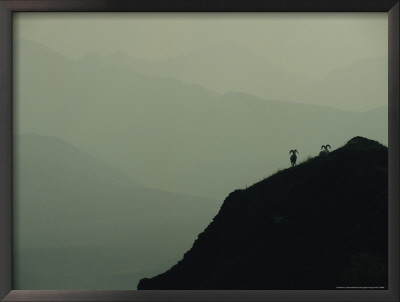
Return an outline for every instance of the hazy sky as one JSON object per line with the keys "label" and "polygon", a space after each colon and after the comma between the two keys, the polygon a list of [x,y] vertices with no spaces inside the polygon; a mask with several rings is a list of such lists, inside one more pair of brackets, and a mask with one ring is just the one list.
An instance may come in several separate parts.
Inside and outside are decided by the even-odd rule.
{"label": "hazy sky", "polygon": [[[16,63],[15,97],[18,105],[16,120],[19,131],[61,138],[129,175],[140,183],[153,188],[201,196],[214,190],[223,198],[229,191],[264,177],[267,161],[273,171],[288,164],[288,150],[298,148],[303,157],[318,152],[322,143],[337,147],[358,134],[386,143],[387,139],[387,108],[379,108],[387,104],[387,17],[386,13],[333,14],[297,13],[235,13],[171,13],[17,13],[15,19],[15,36],[20,43],[15,43]],[[122,65],[103,64],[106,60],[95,61],[91,55],[75,63],[58,56],[51,57],[52,52],[27,40],[36,41],[77,60],[93,50],[105,55],[122,50],[133,57],[154,60],[183,55],[194,50],[225,42],[239,43],[254,52],[288,69],[317,79],[331,71],[345,66],[344,72],[338,71],[324,81],[314,81],[292,74],[243,51],[239,56],[229,56],[230,44],[214,57],[214,52],[205,52],[206,60],[200,55],[174,61],[172,65],[148,64],[141,70],[140,64],[129,65],[130,60],[120,55],[114,56],[122,59]],[[298,107],[292,103],[316,104],[320,107]],[[225,179],[229,188],[218,191]],[[281,104],[268,102],[275,100],[291,101]],[[262,98],[265,102],[260,102],[245,94]],[[240,179],[231,183],[232,175],[238,175]],[[330,111],[329,107],[353,112]],[[199,180],[192,175],[194,171],[203,178]],[[153,70],[148,65],[162,65]],[[360,113],[374,109],[370,115]],[[209,174],[217,178],[211,181]]]}
{"label": "hazy sky", "polygon": [[387,55],[388,34],[387,29],[387,13],[17,13],[15,19],[15,32],[18,37],[40,42],[72,58],[79,58],[89,51],[97,51],[103,55],[122,50],[134,57],[149,60],[156,60],[172,56],[179,56],[198,48],[228,41],[234,41],[247,47],[259,55],[263,56],[292,71],[317,79],[338,68],[346,66],[357,59]]}

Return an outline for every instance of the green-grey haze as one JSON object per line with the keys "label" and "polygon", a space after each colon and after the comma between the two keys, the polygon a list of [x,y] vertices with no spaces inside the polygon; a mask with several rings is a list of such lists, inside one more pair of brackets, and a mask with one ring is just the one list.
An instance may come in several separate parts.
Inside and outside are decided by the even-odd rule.
{"label": "green-grey haze", "polygon": [[63,13],[18,13],[15,17],[15,31],[18,37],[34,40],[42,43],[72,58],[81,58],[85,53],[95,50],[104,55],[123,50],[133,57],[153,61],[183,55],[197,49],[229,41],[233,41],[248,47],[257,54],[267,59],[272,60],[284,68],[312,78],[319,79],[337,68],[344,67],[361,58],[387,55],[387,13],[228,13],[118,13],[114,14],[90,13],[69,14]]}
{"label": "green-grey haze", "polygon": [[22,289],[134,289],[139,279],[159,273],[176,263],[217,212],[224,198],[233,190],[247,186],[289,165],[289,150],[296,148],[300,152],[299,161],[317,155],[322,145],[329,144],[335,149],[357,134],[387,144],[387,14],[289,14],[257,14],[194,15],[190,14],[112,14],[109,21],[104,14],[42,14],[18,13],[16,20],[15,58],[16,200],[16,287]]}
{"label": "green-grey haze", "polygon": [[[15,260],[16,288],[27,289],[77,289],[98,288],[124,289],[134,288],[140,278],[144,275],[151,275],[174,264],[191,245],[198,233],[202,231],[213,217],[220,204],[215,200],[173,193],[141,187],[124,174],[60,139],[32,134],[17,136],[16,186],[15,217],[16,221],[15,234],[16,256]],[[126,280],[122,282],[118,275],[123,275]]]}

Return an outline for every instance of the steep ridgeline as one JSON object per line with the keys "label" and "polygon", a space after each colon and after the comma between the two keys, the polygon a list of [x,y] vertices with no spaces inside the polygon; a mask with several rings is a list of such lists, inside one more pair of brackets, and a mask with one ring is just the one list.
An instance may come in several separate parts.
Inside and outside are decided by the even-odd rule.
{"label": "steep ridgeline", "polygon": [[227,197],[219,212],[203,233],[199,235],[193,246],[176,265],[166,272],[155,277],[142,279],[137,289],[334,289],[339,287],[374,286],[387,288],[387,237],[388,169],[387,148],[377,142],[360,137],[354,137],[344,146],[332,152],[327,156],[313,158],[292,168],[285,169],[244,190],[236,190]]}

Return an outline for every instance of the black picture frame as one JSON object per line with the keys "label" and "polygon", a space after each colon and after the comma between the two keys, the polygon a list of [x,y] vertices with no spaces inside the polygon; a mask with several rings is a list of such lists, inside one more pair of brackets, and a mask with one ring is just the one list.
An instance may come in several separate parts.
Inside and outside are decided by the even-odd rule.
{"label": "black picture frame", "polygon": [[[399,170],[400,166],[399,155],[399,139],[400,135],[399,104],[399,1],[393,0],[192,0],[24,0],[0,0],[0,300],[5,301],[399,301]],[[13,51],[12,40],[13,33],[12,22],[14,12],[90,12],[100,12],[212,12],[384,12],[388,12],[389,54],[389,214],[389,290],[323,290],[303,290],[281,291],[277,290],[235,291],[134,291],[107,291],[25,290],[13,290],[12,271],[12,211],[13,191],[12,187],[13,171],[13,128],[12,55]]]}

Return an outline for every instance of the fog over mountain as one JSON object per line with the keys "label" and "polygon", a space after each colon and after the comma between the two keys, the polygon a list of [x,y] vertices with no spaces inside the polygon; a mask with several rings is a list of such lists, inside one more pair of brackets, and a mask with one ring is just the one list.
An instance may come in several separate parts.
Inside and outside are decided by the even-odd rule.
{"label": "fog over mountain", "polygon": [[388,56],[364,58],[357,60],[347,67],[338,69],[332,72],[322,79],[313,83],[305,89],[298,99],[303,102],[308,103],[315,103],[344,109],[362,111],[381,106],[383,100],[388,100]]}
{"label": "fog over mountain", "polygon": [[[178,260],[182,253],[191,246],[198,233],[202,231],[218,210],[220,205],[219,201],[188,195],[176,194],[169,192],[142,187],[124,174],[86,153],[58,138],[31,134],[15,136],[16,157],[15,166],[15,249],[16,287],[27,289],[101,289],[106,283],[109,288],[122,289],[131,289],[131,282],[137,283],[143,274],[158,273]],[[125,281],[121,283],[121,275]]]}
{"label": "fog over mountain", "polygon": [[[363,137],[388,145],[387,58],[387,14],[267,14],[183,14],[155,13],[109,14],[17,13],[14,19],[13,108],[15,161],[14,174],[14,256],[16,289],[134,289],[140,279],[159,275],[177,263],[214,219],[234,191],[252,192],[255,183],[266,183],[270,175],[284,175],[293,180],[292,171],[300,171],[303,162],[312,181],[335,179],[334,171],[338,161],[330,161],[330,166],[319,165],[318,155],[322,145],[330,144],[334,156],[351,137]],[[300,177],[297,185],[286,188],[286,178],[272,189],[280,195],[279,187],[285,187],[284,203],[295,208],[280,208],[291,230],[299,230],[303,203],[285,194],[303,191],[311,184]],[[281,214],[264,221],[262,208],[254,207],[253,215],[246,217],[254,226],[273,223]],[[332,203],[327,202],[324,215],[332,208],[340,220],[341,208],[333,206],[338,195],[330,195]],[[289,150],[298,149],[297,167],[290,170]],[[242,239],[233,230],[244,229],[232,219],[234,227],[224,238]],[[279,248],[291,240],[277,241],[276,255],[286,255]],[[308,212],[311,222],[319,210],[318,206]],[[247,215],[247,204],[234,213]],[[338,177],[347,184],[356,179]],[[285,213],[294,214],[297,218],[290,221]],[[157,287],[148,280],[142,286]],[[359,228],[346,221],[351,230]],[[321,177],[317,171],[329,171]],[[272,192],[268,186],[261,193]],[[385,175],[379,164],[379,175]],[[355,211],[362,218],[364,212]]]}
{"label": "fog over mountain", "polygon": [[240,44],[231,42],[226,42],[192,51],[185,55],[154,61],[139,60],[131,57],[124,51],[119,51],[104,57],[95,52],[84,55],[82,62],[90,60],[92,64],[107,64],[114,66],[128,68],[146,74],[174,78],[188,84],[196,84],[216,92],[223,94],[230,91],[240,91],[270,100],[281,100],[312,104],[324,105],[344,110],[359,111],[364,111],[384,105],[388,97],[388,60],[387,56],[358,59],[348,66],[336,70],[319,80],[313,80],[303,75],[297,74],[281,67],[272,61],[258,55]]}
{"label": "fog over mountain", "polygon": [[95,51],[105,56],[122,50],[133,57],[149,61],[156,61],[186,56],[200,49],[212,48],[225,43],[240,45],[250,52],[291,72],[317,80],[321,79],[330,72],[347,66],[361,58],[387,56],[388,38],[388,17],[386,12],[360,13],[280,13],[276,12],[270,13],[165,13],[93,13],[38,13],[32,14],[15,14],[15,37],[39,42],[61,53],[75,59],[81,58],[87,53]]}
{"label": "fog over mountain", "polygon": [[186,84],[177,79],[141,73],[127,65],[110,64],[108,58],[90,55],[80,60],[72,60],[62,56],[39,44],[23,40],[15,48],[20,51],[20,60],[16,62],[17,83],[17,128],[20,133],[30,132],[59,137],[77,146],[130,176],[145,186],[176,192],[218,198],[222,198],[235,188],[250,185],[261,177],[289,164],[288,151],[294,148],[299,150],[302,158],[318,153],[321,145],[328,143],[334,146],[341,146],[349,135],[362,135],[387,143],[387,106],[361,113],[284,101],[271,101],[241,92],[216,93],[194,84]]}
{"label": "fog over mountain", "polygon": [[304,87],[310,85],[314,82],[305,76],[294,73],[281,67],[275,63],[254,53],[237,43],[230,42],[226,42],[195,50],[185,55],[149,62],[134,60],[125,53],[118,52],[103,58],[98,57],[98,62],[106,62],[111,65],[123,67],[128,67],[146,74],[175,78],[185,83],[199,85],[211,90],[222,94],[231,91],[241,91],[269,99],[277,99],[282,100],[295,99],[299,92]]}

